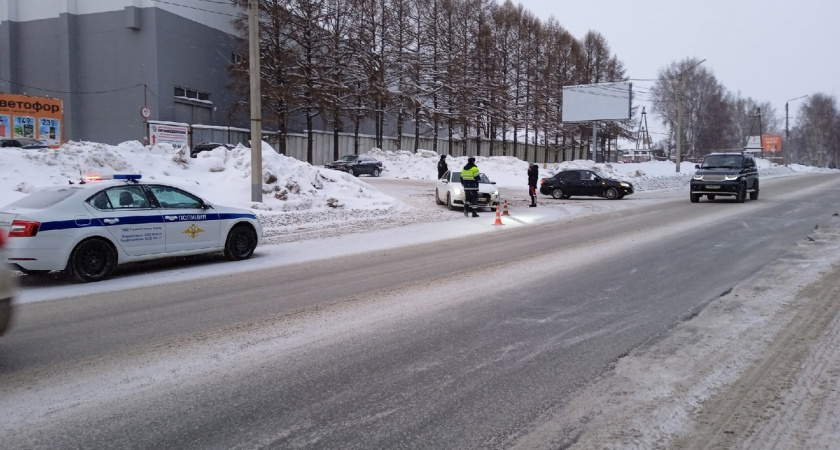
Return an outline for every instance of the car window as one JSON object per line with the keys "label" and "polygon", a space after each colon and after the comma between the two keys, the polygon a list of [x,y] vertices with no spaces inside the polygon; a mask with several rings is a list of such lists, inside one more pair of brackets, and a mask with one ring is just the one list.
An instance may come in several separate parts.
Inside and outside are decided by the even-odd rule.
{"label": "car window", "polygon": [[141,186],[131,185],[126,185],[107,189],[104,192],[107,196],[111,205],[115,209],[146,208],[149,208],[149,204]]}
{"label": "car window", "polygon": [[451,175],[451,181],[454,182],[460,182],[461,180],[460,172],[452,172]]}
{"label": "car window", "polygon": [[79,188],[67,187],[60,189],[52,189],[36,192],[10,204],[8,207],[12,207],[28,209],[42,209],[54,206],[74,194]]}
{"label": "car window", "polygon": [[169,186],[163,186],[155,185],[149,188],[157,200],[161,208],[166,209],[171,209],[176,208],[181,209],[185,208],[192,209],[203,209],[203,201],[197,197],[182,190]]}
{"label": "car window", "polygon": [[490,181],[488,177],[484,174],[483,173],[479,173],[478,179],[479,183],[490,183]]}
{"label": "car window", "polygon": [[105,191],[101,191],[92,197],[87,200],[87,203],[97,209],[102,210],[114,209],[107,194]]}
{"label": "car window", "polygon": [[569,180],[579,179],[579,176],[578,171],[565,171],[567,172],[562,172],[560,175],[561,178]]}
{"label": "car window", "polygon": [[357,160],[358,156],[356,155],[345,155],[339,159],[339,161],[343,161],[350,162]]}
{"label": "car window", "polygon": [[583,180],[593,180],[595,175],[591,172],[589,171],[584,170],[580,171],[580,179]]}

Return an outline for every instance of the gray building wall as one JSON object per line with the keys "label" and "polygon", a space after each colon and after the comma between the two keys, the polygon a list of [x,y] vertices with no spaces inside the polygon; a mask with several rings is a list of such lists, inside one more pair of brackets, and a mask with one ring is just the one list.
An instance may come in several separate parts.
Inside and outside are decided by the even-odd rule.
{"label": "gray building wall", "polygon": [[[230,82],[227,70],[237,46],[236,38],[224,32],[157,8],[128,7],[121,11],[77,15],[64,13],[57,18],[20,22],[0,21],[0,92],[61,98],[64,104],[64,140],[83,140],[115,144],[128,140],[142,140],[145,135],[145,123],[140,111],[143,106],[149,106],[153,114],[149,119],[225,126],[249,127],[247,112],[230,117],[227,113],[240,98],[227,87]],[[212,104],[175,98],[175,86],[208,93]]]}

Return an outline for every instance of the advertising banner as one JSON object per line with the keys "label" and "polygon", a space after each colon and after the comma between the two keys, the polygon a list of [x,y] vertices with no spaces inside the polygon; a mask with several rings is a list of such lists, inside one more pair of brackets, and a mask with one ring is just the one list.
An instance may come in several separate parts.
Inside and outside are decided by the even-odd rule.
{"label": "advertising banner", "polygon": [[771,153],[775,154],[777,153],[781,153],[782,149],[782,135],[763,135],[763,151],[766,153]]}
{"label": "advertising banner", "polygon": [[11,138],[11,116],[7,114],[0,114],[0,138]]}
{"label": "advertising banner", "polygon": [[35,97],[20,95],[0,93],[0,137],[9,138],[15,138],[22,137],[42,140],[53,148],[60,146],[62,140],[61,135],[63,112],[62,100],[48,97]]}
{"label": "advertising banner", "polygon": [[186,124],[180,125],[172,124],[150,123],[149,124],[149,131],[150,143],[153,145],[163,143],[168,143],[176,147],[188,146],[189,128]]}

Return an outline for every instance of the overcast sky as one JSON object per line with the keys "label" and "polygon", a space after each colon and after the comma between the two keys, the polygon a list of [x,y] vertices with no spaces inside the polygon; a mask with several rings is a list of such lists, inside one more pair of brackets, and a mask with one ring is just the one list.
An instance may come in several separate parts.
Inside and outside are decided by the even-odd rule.
{"label": "overcast sky", "polygon": [[[690,57],[707,60],[702,65],[712,72],[720,83],[731,92],[772,104],[778,117],[784,118],[786,101],[803,95],[821,92],[836,97],[840,91],[840,59],[837,55],[837,47],[840,43],[840,0],[708,0],[702,1],[670,0],[513,0],[514,4],[520,3],[544,22],[553,15],[571,34],[580,39],[590,30],[599,32],[606,38],[613,54],[623,61],[640,100],[644,100],[646,93],[661,69],[675,61]],[[790,102],[791,127],[795,115],[802,100]],[[652,131],[658,119],[649,114],[648,122]],[[665,136],[652,136],[656,142]]]}

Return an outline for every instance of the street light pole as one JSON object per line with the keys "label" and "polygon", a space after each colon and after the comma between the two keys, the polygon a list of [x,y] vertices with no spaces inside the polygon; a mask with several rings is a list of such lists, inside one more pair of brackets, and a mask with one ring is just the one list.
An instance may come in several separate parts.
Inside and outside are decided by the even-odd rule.
{"label": "street light pole", "polygon": [[783,144],[783,151],[785,155],[785,165],[788,166],[790,158],[790,151],[789,144],[790,146],[789,135],[789,114],[788,116],[789,108],[789,102],[807,97],[809,95],[804,95],[799,97],[791,99],[786,101],[785,108],[785,141]]}
{"label": "street light pole", "polygon": [[251,202],[262,202],[262,131],[260,78],[261,74],[260,51],[259,12],[259,0],[249,0],[249,45],[250,95],[251,145]]}
{"label": "street light pole", "polygon": [[677,106],[676,145],[676,154],[675,158],[676,168],[676,172],[680,173],[681,157],[681,144],[682,122],[682,111],[683,107],[682,92],[682,76],[687,72],[695,68],[704,62],[707,59],[704,59],[699,62],[684,70],[677,75],[677,79],[678,83],[677,88]]}

